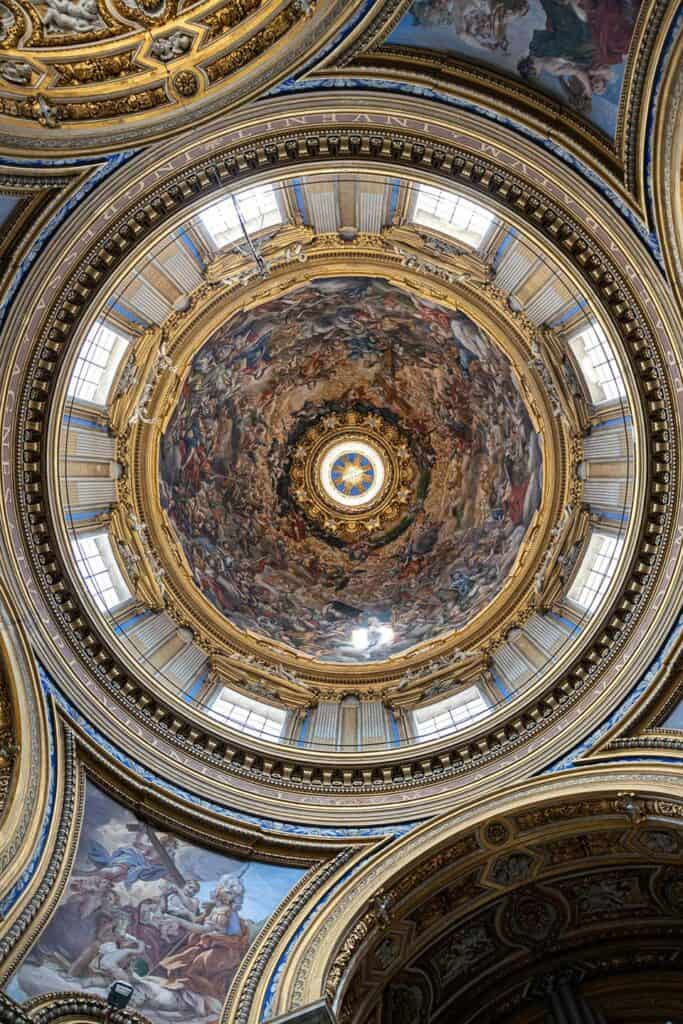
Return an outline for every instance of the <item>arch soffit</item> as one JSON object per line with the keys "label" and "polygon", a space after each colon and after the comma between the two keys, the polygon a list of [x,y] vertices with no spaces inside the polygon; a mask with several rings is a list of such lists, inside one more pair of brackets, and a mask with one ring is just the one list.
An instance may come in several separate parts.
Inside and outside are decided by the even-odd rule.
{"label": "arch soffit", "polygon": [[[382,850],[356,872],[351,882],[321,909],[281,971],[271,1016],[291,1014],[324,1001],[334,1010],[336,1020],[350,1021],[371,1007],[370,989],[383,986],[394,973],[394,966],[384,971],[367,963],[371,952],[393,939],[397,949],[395,972],[488,903],[523,885],[538,890],[563,873],[624,867],[654,859],[641,840],[649,831],[672,830],[679,836],[683,817],[683,788],[677,775],[653,764],[634,773],[615,766],[606,770],[588,769],[508,788],[496,798],[490,798],[427,823]],[[259,1020],[259,1004],[271,975],[266,971],[248,1020]],[[554,863],[541,847],[569,843],[565,855]],[[623,849],[615,849],[612,839],[600,841],[610,831],[628,836]],[[425,914],[423,926],[415,926],[415,910],[433,905],[433,914]],[[661,863],[675,868],[676,853]],[[579,853],[580,835],[590,837]]]}
{"label": "arch soffit", "polygon": [[51,711],[47,706],[41,689],[36,665],[24,631],[5,586],[0,584],[0,905],[7,929],[22,929],[22,914],[26,923],[34,886],[31,878],[38,855],[48,856],[55,839],[61,813],[69,798],[64,785],[68,754],[54,736]]}

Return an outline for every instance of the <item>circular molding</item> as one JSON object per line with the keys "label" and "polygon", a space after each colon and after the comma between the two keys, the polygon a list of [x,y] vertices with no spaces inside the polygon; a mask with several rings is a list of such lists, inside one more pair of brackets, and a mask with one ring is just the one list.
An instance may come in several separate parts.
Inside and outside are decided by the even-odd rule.
{"label": "circular molding", "polygon": [[[370,502],[384,498],[389,470],[389,457],[377,445],[367,442],[363,436],[352,432],[334,440],[326,450],[319,455],[312,476],[318,494],[339,510],[365,511]],[[393,486],[393,481],[389,479],[389,486]]]}
{"label": "circular molding", "polygon": [[398,429],[378,414],[351,410],[345,414],[328,414],[307,430],[295,446],[290,471],[290,493],[304,513],[327,534],[345,540],[376,535],[397,523],[404,509],[414,497],[417,472],[409,445]]}
{"label": "circular molding", "polygon": [[[15,375],[32,365],[19,410],[14,395],[5,393],[5,423],[21,419],[19,506],[8,503],[6,525],[16,539],[7,558],[21,554],[14,511],[20,508],[28,546],[37,555],[30,570],[26,560],[16,578],[40,581],[42,596],[32,582],[32,602],[50,622],[71,633],[78,654],[65,673],[41,624],[36,635],[42,650],[62,675],[63,686],[81,698],[94,682],[107,696],[93,715],[106,727],[112,700],[124,745],[128,729],[146,731],[171,775],[176,751],[198,768],[194,784],[202,788],[201,774],[222,772],[237,806],[243,799],[243,784],[266,794],[270,785],[287,789],[288,815],[311,814],[326,801],[326,784],[342,806],[348,792],[359,812],[366,791],[376,806],[378,790],[384,798],[383,814],[410,815],[415,807],[404,791],[411,787],[424,809],[427,793],[432,807],[455,796],[454,778],[479,786],[506,771],[526,771],[559,752],[554,736],[561,727],[563,749],[576,742],[626,693],[645,666],[642,638],[646,631],[654,645],[665,634],[680,586],[677,549],[670,547],[678,505],[678,467],[672,444],[677,435],[679,366],[669,338],[675,336],[669,303],[653,283],[656,276],[640,246],[620,223],[610,234],[597,196],[588,229],[579,223],[582,209],[572,198],[572,186],[558,167],[546,163],[534,176],[545,181],[551,197],[518,176],[522,157],[528,170],[537,158],[529,148],[520,154],[519,141],[483,142],[477,123],[463,117],[459,148],[445,139],[450,129],[426,104],[404,104],[400,128],[385,128],[392,111],[366,108],[362,129],[343,122],[357,117],[336,109],[332,130],[330,103],[310,106],[305,114],[293,115],[290,100],[285,114],[276,105],[262,112],[261,142],[241,140],[220,154],[214,138],[208,159],[197,140],[197,165],[191,147],[183,153],[183,172],[168,163],[169,184],[155,183],[151,198],[110,201],[111,225],[77,270],[71,284],[56,279],[45,288],[44,305],[53,309],[32,352],[29,339],[38,339],[38,329],[25,331]],[[303,759],[311,766],[305,772],[282,752],[251,742],[249,751],[240,750],[238,742],[189,719],[176,701],[147,694],[102,648],[60,564],[53,542],[45,498],[41,438],[56,370],[76,322],[110,270],[116,268],[144,229],[227,180],[245,181],[256,167],[277,160],[295,168],[319,158],[321,152],[339,159],[419,167],[427,177],[455,180],[473,194],[485,194],[531,226],[550,246],[560,242],[563,256],[589,284],[624,344],[650,433],[648,466],[642,465],[649,497],[638,549],[607,623],[592,637],[593,646],[550,692],[535,695],[524,707],[461,736],[451,750],[438,743],[438,759],[400,751],[395,760],[403,766],[385,782],[370,757],[365,758],[369,782],[364,782],[363,758],[340,755],[338,767],[327,768],[327,785],[313,752]],[[121,187],[142,173],[145,162],[170,161],[163,150],[121,175]],[[599,676],[604,687],[599,708],[590,693]],[[70,272],[78,257],[74,246],[61,270]],[[6,336],[14,341],[20,304]],[[135,186],[136,196],[144,194],[141,177]],[[535,742],[524,757],[525,744],[534,736]],[[274,762],[287,767],[273,775]],[[269,158],[263,146],[275,146]],[[391,803],[399,796],[401,811]]]}
{"label": "circular molding", "polygon": [[[461,649],[481,651],[467,666],[475,674],[494,645],[537,606],[535,576],[563,512],[580,494],[576,477],[577,454],[572,443],[571,420],[558,420],[543,381],[528,367],[531,338],[528,325],[511,313],[493,287],[439,284],[437,291],[415,268],[405,267],[395,251],[379,254],[376,238],[360,239],[353,246],[341,245],[337,239],[325,240],[302,267],[277,269],[268,281],[271,295],[286,294],[311,276],[377,276],[474,318],[510,360],[534,425],[544,441],[544,478],[540,508],[504,587],[489,605],[462,627],[383,662],[359,664],[312,661],[280,643],[250,636],[232,626],[207,598],[199,599],[195,580],[159,502],[159,445],[169,422],[192,359],[213,331],[235,313],[258,306],[262,298],[261,286],[200,288],[189,309],[169,317],[167,350],[174,369],[159,374],[151,385],[145,418],[131,423],[129,402],[114,410],[114,423],[120,427],[117,457],[128,469],[119,487],[120,519],[142,523],[164,574],[166,606],[178,624],[189,630],[218,664],[220,675],[238,679],[255,658],[260,671],[290,705],[307,704],[313,693],[324,692],[339,700],[355,684],[384,698],[404,694],[403,673],[421,668],[430,676],[429,664],[452,654],[459,663]],[[66,535],[62,550],[69,550]],[[281,664],[287,673],[283,683]]]}
{"label": "circular molding", "polygon": [[662,252],[670,283],[679,304],[683,309],[683,52],[683,29],[672,46],[663,81],[660,86],[651,146],[652,156],[651,183],[653,205],[658,237],[663,241]]}
{"label": "circular molding", "polygon": [[[381,521],[369,526],[367,518],[371,513],[379,516],[385,513],[390,503],[396,501],[399,488],[408,484],[413,475],[408,465],[404,474],[400,467],[408,462],[409,450],[405,442],[399,443],[398,431],[382,431],[381,426],[352,411],[344,417],[344,423],[321,422],[322,431],[311,428],[294,451],[291,478],[294,484],[293,496],[314,519],[337,515],[339,524],[344,523],[349,534],[355,534],[361,523],[370,532],[381,527]],[[340,527],[324,520],[325,528],[334,533]],[[400,500],[403,505],[410,499],[408,492]]]}

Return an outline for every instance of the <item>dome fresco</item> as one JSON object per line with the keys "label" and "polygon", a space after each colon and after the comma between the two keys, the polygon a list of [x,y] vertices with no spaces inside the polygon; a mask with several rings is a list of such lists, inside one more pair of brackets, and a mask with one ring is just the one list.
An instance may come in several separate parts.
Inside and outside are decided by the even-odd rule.
{"label": "dome fresco", "polygon": [[[540,443],[506,356],[472,320],[376,278],[320,279],[229,320],[215,332],[196,355],[160,447],[161,501],[180,541],[197,586],[234,626],[280,641],[304,655],[328,661],[375,661],[464,625],[498,594],[515,562],[540,502],[543,469]],[[384,430],[411,469],[410,498],[387,524],[367,520],[356,532],[338,534],[294,498],[293,457],[302,436],[350,417],[362,428],[367,421]],[[340,452],[347,472],[353,446]]]}
{"label": "dome fresco", "polygon": [[0,0],[0,225],[0,477],[0,1017],[5,1024],[418,1024],[465,1024],[683,1022],[680,951],[683,946],[683,190],[683,0]]}

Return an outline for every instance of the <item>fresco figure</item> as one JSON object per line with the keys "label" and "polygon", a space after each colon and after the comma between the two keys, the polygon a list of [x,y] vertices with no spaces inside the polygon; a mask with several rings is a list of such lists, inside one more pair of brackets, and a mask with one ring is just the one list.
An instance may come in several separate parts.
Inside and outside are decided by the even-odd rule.
{"label": "fresco figure", "polygon": [[626,56],[634,25],[619,16],[615,0],[584,6],[576,0],[541,0],[547,19],[547,28],[534,31],[530,42],[529,54],[519,62],[517,69],[522,78],[529,79],[544,72],[557,77],[567,92],[568,101],[582,111],[590,110],[593,95],[604,92],[615,77],[611,66],[620,64]]}
{"label": "fresco figure", "polygon": [[494,51],[506,51],[510,48],[506,28],[512,20],[523,17],[528,13],[529,5],[528,0],[439,0],[417,0],[411,11],[418,24],[438,26],[446,23],[455,31],[460,39],[476,47]]}
{"label": "fresco figure", "polygon": [[186,925],[187,936],[179,950],[164,957],[159,964],[168,978],[168,988],[190,989],[220,1004],[226,989],[248,949],[254,934],[254,927],[240,916],[244,898],[244,887],[238,876],[225,874],[212,892],[211,902]]}
{"label": "fresco figure", "polygon": [[53,917],[9,983],[8,992],[19,1001],[53,991],[77,990],[105,997],[112,980],[126,981],[134,986],[131,1008],[140,1010],[156,1024],[167,1022],[207,1024],[217,1019],[228,990],[242,960],[265,919],[302,875],[302,870],[242,861],[194,846],[144,823],[88,782],[84,820],[72,875]]}

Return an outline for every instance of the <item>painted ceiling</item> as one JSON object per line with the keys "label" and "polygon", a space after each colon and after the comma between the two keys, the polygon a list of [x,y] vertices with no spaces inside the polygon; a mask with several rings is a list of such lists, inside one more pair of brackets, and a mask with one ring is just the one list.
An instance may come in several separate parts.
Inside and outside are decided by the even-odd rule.
{"label": "painted ceiling", "polygon": [[615,134],[622,86],[627,58],[640,7],[637,0],[476,0],[416,0],[387,41],[392,44],[446,53],[515,78],[563,103],[610,136]]}
{"label": "painted ceiling", "polygon": [[[446,310],[379,279],[333,278],[318,281],[228,320],[203,346],[194,359],[176,409],[164,435],[160,453],[162,502],[176,531],[198,587],[234,625],[284,643],[311,657],[332,661],[376,660],[464,625],[497,595],[512,567],[540,502],[543,469],[541,447],[507,358],[480,327],[462,313]],[[415,495],[392,530],[346,538],[328,534],[292,498],[292,453],[305,431],[320,420],[350,412],[382,418],[406,439],[415,468]],[[352,640],[356,629],[370,630],[371,642],[359,650]]]}

